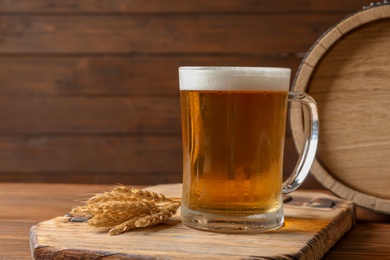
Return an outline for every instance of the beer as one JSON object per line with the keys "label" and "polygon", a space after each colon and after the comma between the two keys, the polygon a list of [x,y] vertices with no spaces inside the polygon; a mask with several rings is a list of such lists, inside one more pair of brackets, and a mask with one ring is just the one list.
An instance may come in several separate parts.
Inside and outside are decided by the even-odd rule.
{"label": "beer", "polygon": [[282,164],[285,130],[287,98],[287,92],[279,91],[203,91],[181,90],[181,101],[183,124],[183,158],[186,163],[183,170],[184,182],[183,204],[190,210],[200,210],[206,212],[222,212],[229,215],[240,214],[257,214],[275,210],[280,206],[282,177]]}
{"label": "beer", "polygon": [[202,229],[224,231],[273,229],[281,226],[283,222],[282,191],[282,176],[283,154],[290,69],[219,67],[185,67],[179,69],[182,122],[183,154],[183,194],[181,212],[182,221],[189,226]]}

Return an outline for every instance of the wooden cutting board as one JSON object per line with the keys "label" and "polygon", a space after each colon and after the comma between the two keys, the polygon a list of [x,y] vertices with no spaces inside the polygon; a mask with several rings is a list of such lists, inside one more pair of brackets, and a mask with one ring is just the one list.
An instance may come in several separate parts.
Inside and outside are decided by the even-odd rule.
{"label": "wooden cutting board", "polygon": [[[352,203],[323,193],[297,191],[293,192],[289,201],[285,203],[285,224],[283,228],[265,233],[255,234],[224,234],[200,231],[186,227],[180,221],[179,213],[166,223],[147,229],[141,229],[114,236],[109,236],[106,230],[98,229],[91,227],[86,223],[69,222],[69,217],[59,217],[42,222],[32,227],[30,233],[30,242],[33,259],[176,259],[292,259],[320,259],[347,231],[351,229],[355,221],[355,210]],[[162,193],[170,197],[181,197],[181,184],[149,186],[148,190]]]}

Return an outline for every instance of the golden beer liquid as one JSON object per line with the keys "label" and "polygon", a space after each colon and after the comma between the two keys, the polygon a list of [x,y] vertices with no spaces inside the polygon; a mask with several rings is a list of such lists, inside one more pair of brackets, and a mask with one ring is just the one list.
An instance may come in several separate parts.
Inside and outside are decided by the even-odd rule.
{"label": "golden beer liquid", "polygon": [[183,206],[192,211],[206,212],[227,215],[242,215],[259,214],[275,210],[281,207],[282,167],[286,121],[287,99],[288,92],[280,91],[215,91],[181,90],[182,127],[183,141],[183,186]]}

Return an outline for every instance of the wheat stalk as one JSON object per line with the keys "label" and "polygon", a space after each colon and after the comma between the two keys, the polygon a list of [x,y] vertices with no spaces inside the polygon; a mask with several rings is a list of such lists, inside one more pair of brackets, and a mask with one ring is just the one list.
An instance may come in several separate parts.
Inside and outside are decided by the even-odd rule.
{"label": "wheat stalk", "polygon": [[110,201],[103,203],[93,204],[89,206],[93,207],[94,217],[90,219],[88,223],[96,227],[111,227],[122,223],[130,218],[149,213],[150,212],[156,212],[157,208],[152,202],[138,201]]}
{"label": "wheat stalk", "polygon": [[[117,235],[122,233],[136,228],[135,223],[136,222],[138,218],[136,217],[129,219],[126,221],[116,226],[109,230],[109,235]],[[141,217],[143,217],[142,215]]]}
{"label": "wheat stalk", "polygon": [[180,205],[180,201],[170,199],[161,194],[150,191],[131,188],[120,185],[115,187],[109,192],[105,192],[95,195],[84,202],[84,205],[73,208],[70,214],[71,216],[84,217],[88,219],[87,223],[92,226],[99,227],[110,228],[109,235],[115,235],[137,228],[146,228],[168,220],[175,214]]}
{"label": "wheat stalk", "polygon": [[134,199],[144,199],[153,201],[158,202],[171,201],[164,196],[164,195],[156,193],[151,191],[138,189],[133,188],[131,189],[122,185],[119,186],[115,187],[112,191],[113,194],[120,194],[124,196],[125,198]]}
{"label": "wheat stalk", "polygon": [[135,222],[135,226],[138,228],[142,228],[152,226],[165,221],[169,219],[175,214],[177,210],[180,205],[179,203],[172,203],[161,210],[155,214],[146,215],[145,217],[140,218]]}

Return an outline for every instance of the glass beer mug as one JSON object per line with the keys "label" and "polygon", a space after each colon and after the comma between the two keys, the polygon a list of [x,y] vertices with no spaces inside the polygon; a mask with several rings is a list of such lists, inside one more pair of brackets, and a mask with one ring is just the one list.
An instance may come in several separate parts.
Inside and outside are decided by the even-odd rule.
{"label": "glass beer mug", "polygon": [[[318,139],[318,117],[316,104],[310,96],[301,92],[289,92],[289,87],[291,70],[286,68],[250,67],[180,67],[179,71],[183,149],[183,184],[181,214],[182,222],[186,225],[197,229],[221,232],[259,232],[280,228],[284,220],[283,205],[283,195],[297,189],[308,174],[315,155]],[[282,178],[283,156],[288,101],[301,103],[309,116],[306,123],[306,142],[296,167],[291,176],[284,183]]]}

